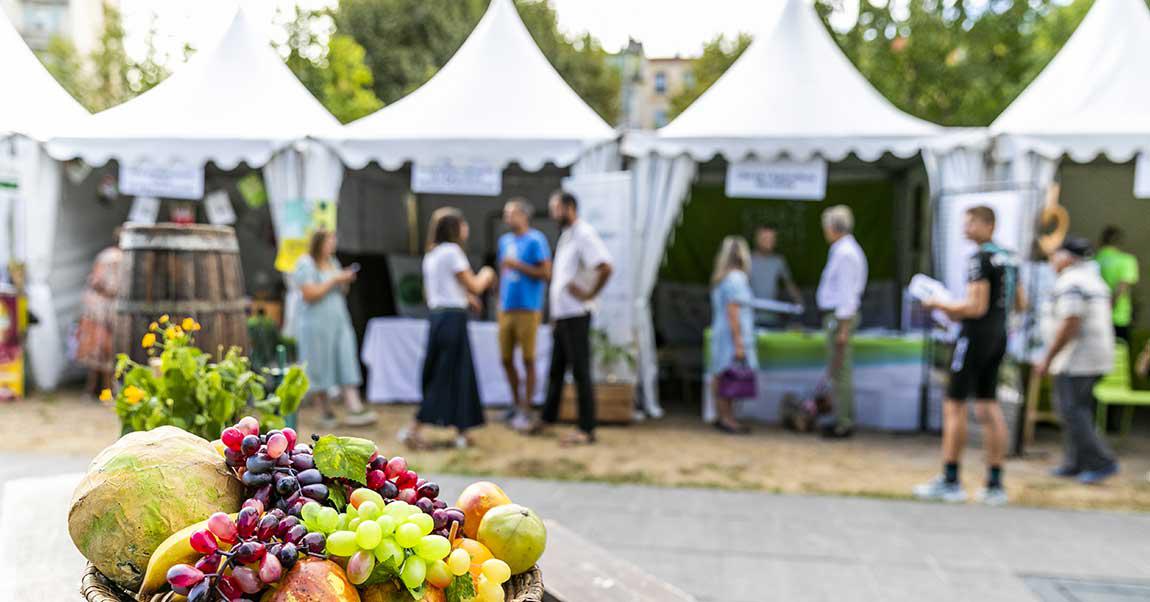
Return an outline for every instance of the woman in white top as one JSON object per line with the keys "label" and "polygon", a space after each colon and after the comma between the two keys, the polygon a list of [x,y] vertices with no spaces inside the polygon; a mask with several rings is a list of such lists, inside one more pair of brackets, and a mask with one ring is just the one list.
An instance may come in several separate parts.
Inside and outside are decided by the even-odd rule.
{"label": "woman in white top", "polygon": [[484,415],[472,359],[468,331],[468,309],[479,309],[478,296],[488,289],[495,281],[495,272],[489,267],[483,267],[477,274],[473,272],[463,249],[469,234],[468,225],[458,210],[453,208],[441,208],[432,215],[428,234],[429,248],[422,265],[425,295],[431,314],[422,379],[423,397],[420,408],[411,427],[399,433],[401,441],[414,447],[421,447],[420,427],[425,424],[454,427],[458,430],[457,447],[466,447],[471,444],[467,431],[484,423]]}

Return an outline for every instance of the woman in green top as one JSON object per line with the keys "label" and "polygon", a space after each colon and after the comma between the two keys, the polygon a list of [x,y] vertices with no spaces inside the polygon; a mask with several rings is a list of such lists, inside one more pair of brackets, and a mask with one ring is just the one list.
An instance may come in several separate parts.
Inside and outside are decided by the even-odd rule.
{"label": "woman in green top", "polygon": [[347,289],[356,276],[355,270],[343,268],[335,258],[336,240],[334,233],[320,230],[314,233],[311,239],[308,253],[298,259],[292,278],[293,283],[301,291],[303,299],[298,326],[298,344],[299,358],[308,376],[310,391],[322,406],[324,428],[331,428],[337,420],[329,401],[330,391],[340,389],[348,412],[343,422],[348,426],[362,426],[376,422],[375,413],[364,407],[358,388],[362,384],[355,334],[345,300]]}
{"label": "woman in green top", "polygon": [[1137,258],[1132,254],[1122,251],[1119,247],[1123,240],[1124,233],[1119,227],[1111,225],[1106,227],[1102,232],[1099,249],[1095,256],[1103,279],[1111,290],[1113,307],[1112,316],[1116,337],[1129,343],[1133,310],[1131,296],[1131,290],[1139,280]]}

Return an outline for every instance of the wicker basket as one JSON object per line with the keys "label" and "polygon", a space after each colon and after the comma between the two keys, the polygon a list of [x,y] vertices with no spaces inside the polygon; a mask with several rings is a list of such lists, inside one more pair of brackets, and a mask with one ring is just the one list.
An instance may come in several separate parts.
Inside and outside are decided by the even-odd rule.
{"label": "wicker basket", "polygon": [[[81,584],[81,592],[86,602],[138,602],[135,595],[127,593],[107,580],[90,562],[86,567]],[[507,602],[543,602],[543,587],[540,568],[536,567],[528,572],[515,576],[505,585]],[[172,602],[175,597],[172,592],[156,595],[146,602]]]}

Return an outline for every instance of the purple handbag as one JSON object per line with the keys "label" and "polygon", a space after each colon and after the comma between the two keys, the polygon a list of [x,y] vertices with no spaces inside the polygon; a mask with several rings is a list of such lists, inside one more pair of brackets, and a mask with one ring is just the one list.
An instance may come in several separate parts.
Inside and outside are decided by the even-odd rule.
{"label": "purple handbag", "polygon": [[738,361],[733,364],[718,374],[717,392],[720,398],[733,400],[750,399],[757,397],[756,373],[744,362]]}

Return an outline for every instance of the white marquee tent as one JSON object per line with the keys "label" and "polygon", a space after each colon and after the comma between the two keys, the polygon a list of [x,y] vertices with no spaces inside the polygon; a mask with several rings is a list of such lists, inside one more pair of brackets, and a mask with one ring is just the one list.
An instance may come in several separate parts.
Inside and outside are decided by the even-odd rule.
{"label": "white marquee tent", "polygon": [[52,382],[56,375],[58,358],[63,352],[57,333],[48,280],[53,250],[51,236],[42,236],[54,227],[57,213],[55,200],[59,194],[60,166],[44,153],[40,143],[51,135],[81,124],[90,115],[49,74],[5,17],[0,18],[0,80],[5,82],[6,92],[0,95],[0,178],[5,183],[0,196],[0,261],[6,265],[12,255],[25,263],[26,287],[30,309],[41,321],[28,334],[27,349],[34,380],[39,383]]}
{"label": "white marquee tent", "polygon": [[532,172],[548,163],[568,167],[616,136],[613,131],[566,83],[535,44],[511,0],[492,0],[486,14],[454,56],[431,80],[406,97],[345,127],[338,135],[326,138],[350,169],[361,169],[373,161],[388,171],[400,169],[406,162],[423,163],[480,161],[504,167],[513,162]]}
{"label": "white marquee tent", "polygon": [[943,128],[900,112],[859,73],[832,40],[809,0],[781,0],[774,18],[726,73],[681,115],[654,135],[633,135],[624,140],[623,153],[636,159],[637,239],[641,241],[637,264],[636,309],[640,346],[640,370],[644,395],[650,412],[653,399],[658,400],[655,352],[655,337],[650,302],[668,238],[697,175],[699,164],[720,156],[732,163],[747,159],[771,161],[776,159],[841,161],[852,154],[865,161],[875,161],[887,154],[906,159],[922,153],[933,190],[938,188],[944,178],[955,184],[981,180],[981,158],[977,152],[957,148],[963,140],[973,147],[979,146],[968,133],[949,136]]}
{"label": "white marquee tent", "polygon": [[1026,89],[990,126],[991,134],[996,137],[996,158],[1010,165],[1009,178],[1014,181],[1030,183],[1043,190],[1053,181],[1059,161],[1064,155],[1081,164],[1103,156],[1117,164],[1150,154],[1150,111],[1146,102],[1150,97],[1150,11],[1143,0],[1096,0],[1086,17],[1059,53]]}
{"label": "white marquee tent", "polygon": [[[226,171],[242,165],[263,169],[274,221],[283,203],[317,189],[316,196],[335,198],[342,168],[329,153],[299,143],[310,135],[331,131],[340,125],[298,80],[270,45],[266,30],[239,7],[215,47],[198,52],[187,64],[149,92],[91,117],[82,124],[48,140],[47,151],[58,160],[80,159],[89,165],[100,166],[113,159],[124,165],[180,166],[202,168],[210,163]],[[63,367],[64,315],[57,330],[55,378],[38,379],[41,386],[54,386]],[[83,287],[83,280],[77,276],[65,282],[53,277],[53,294],[70,296]],[[52,223],[43,224],[43,242],[49,250],[54,245]],[[79,243],[68,239],[68,246]]]}

